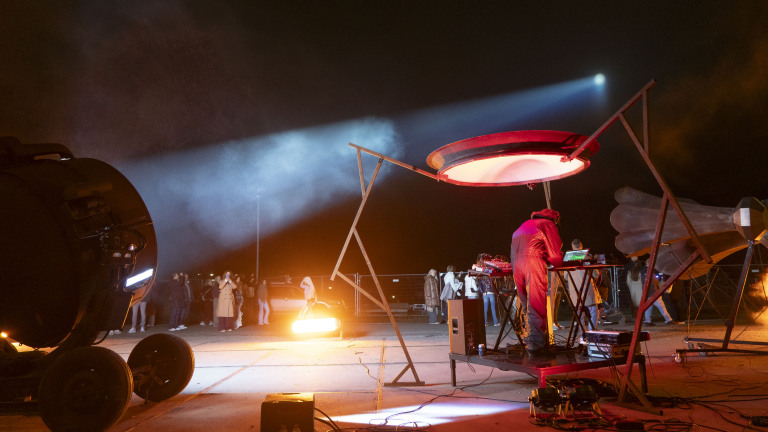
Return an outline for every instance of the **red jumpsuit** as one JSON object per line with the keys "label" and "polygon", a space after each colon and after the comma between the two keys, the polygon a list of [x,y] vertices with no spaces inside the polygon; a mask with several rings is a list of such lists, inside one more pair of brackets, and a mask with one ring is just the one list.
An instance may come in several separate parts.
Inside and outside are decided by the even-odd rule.
{"label": "red jumpsuit", "polygon": [[513,264],[514,277],[524,321],[522,337],[528,351],[533,351],[546,346],[547,324],[547,309],[546,305],[547,287],[547,262],[557,267],[562,264],[562,242],[556,225],[552,220],[544,218],[534,218],[525,222],[513,233],[511,245],[510,259]]}

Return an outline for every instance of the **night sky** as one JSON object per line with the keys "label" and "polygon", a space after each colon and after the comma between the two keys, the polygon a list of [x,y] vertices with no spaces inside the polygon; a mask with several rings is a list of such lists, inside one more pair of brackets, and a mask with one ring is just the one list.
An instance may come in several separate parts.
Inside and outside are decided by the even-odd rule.
{"label": "night sky", "polygon": [[[429,171],[425,158],[435,149],[455,141],[489,133],[531,129],[563,130],[590,135],[652,78],[659,82],[650,92],[651,156],[675,194],[708,205],[734,207],[742,196],[768,197],[768,3],[761,1],[723,2],[615,1],[550,2],[547,8],[537,2],[425,1],[356,1],[194,2],[164,1],[3,2],[0,18],[0,136],[15,136],[25,143],[61,142],[77,156],[100,159],[120,169],[140,191],[156,224],[161,272],[256,271],[256,221],[260,238],[259,272],[262,276],[331,274],[361,198],[355,152],[347,145],[350,141]],[[534,211],[546,206],[542,187],[470,188],[441,183],[385,162],[358,229],[377,274],[422,273],[451,264],[466,270],[479,252],[508,255],[511,233]],[[615,124],[599,138],[601,147],[587,172],[551,183],[553,207],[562,213],[561,235],[566,243],[576,236],[595,252],[621,256],[612,243],[616,234],[609,222],[615,190],[627,185],[660,196],[660,192],[620,124]],[[604,88],[559,98],[552,93],[601,72],[607,78]],[[368,273],[354,241],[340,270]],[[366,177],[377,160],[364,154]],[[639,132],[639,106],[629,118]]]}

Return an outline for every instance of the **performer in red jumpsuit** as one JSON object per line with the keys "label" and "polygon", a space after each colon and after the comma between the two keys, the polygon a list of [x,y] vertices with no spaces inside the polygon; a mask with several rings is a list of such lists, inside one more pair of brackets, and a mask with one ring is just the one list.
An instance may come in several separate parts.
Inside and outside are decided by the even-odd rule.
{"label": "performer in red jumpsuit", "polygon": [[547,309],[546,305],[547,287],[547,262],[557,267],[562,265],[562,242],[556,225],[559,221],[559,212],[549,209],[545,209],[531,214],[531,219],[525,222],[514,232],[512,237],[510,258],[513,265],[514,278],[524,321],[522,338],[529,353],[540,351],[547,346]]}

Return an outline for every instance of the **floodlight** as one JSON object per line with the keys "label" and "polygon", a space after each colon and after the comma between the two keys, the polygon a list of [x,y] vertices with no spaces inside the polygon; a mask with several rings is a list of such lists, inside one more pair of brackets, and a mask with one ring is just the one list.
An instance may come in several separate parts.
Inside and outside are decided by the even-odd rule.
{"label": "floodlight", "polygon": [[532,395],[529,399],[534,406],[538,408],[549,409],[553,409],[557,406],[562,404],[562,399],[557,389],[549,387],[533,389]]}
{"label": "floodlight", "polygon": [[153,269],[149,269],[136,275],[128,278],[126,281],[126,287],[130,287],[144,281],[148,280],[153,274]]}
{"label": "floodlight", "polygon": [[590,385],[582,385],[575,388],[573,392],[567,397],[566,414],[571,413],[574,419],[577,419],[576,411],[584,412],[588,412],[588,415],[594,415],[598,416],[602,415],[598,402],[598,397],[594,387]]}

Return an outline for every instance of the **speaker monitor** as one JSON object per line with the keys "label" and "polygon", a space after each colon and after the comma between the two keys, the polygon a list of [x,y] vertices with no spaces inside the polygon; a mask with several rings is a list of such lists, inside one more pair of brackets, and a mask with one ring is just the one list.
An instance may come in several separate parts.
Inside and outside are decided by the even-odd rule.
{"label": "speaker monitor", "polygon": [[450,352],[455,354],[470,355],[477,352],[477,345],[486,343],[485,322],[483,310],[483,303],[481,299],[458,299],[458,300],[448,300],[448,311],[450,331],[449,340]]}
{"label": "speaker monitor", "polygon": [[278,393],[276,394],[268,394],[261,406],[261,422],[260,431],[265,432],[314,432],[314,393]]}

